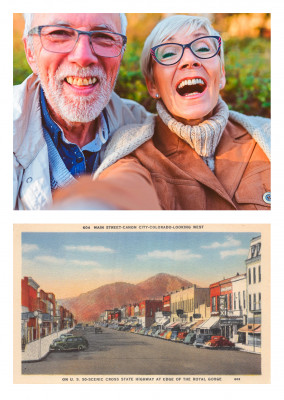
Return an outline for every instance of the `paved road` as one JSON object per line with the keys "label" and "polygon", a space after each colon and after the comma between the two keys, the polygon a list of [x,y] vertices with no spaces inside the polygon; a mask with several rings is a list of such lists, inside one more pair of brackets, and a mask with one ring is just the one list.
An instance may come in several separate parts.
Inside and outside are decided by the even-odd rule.
{"label": "paved road", "polygon": [[221,350],[197,349],[195,347],[146,336],[103,328],[103,334],[95,334],[93,328],[89,328],[82,333],[90,341],[88,350],[81,352],[74,351],[50,353],[47,358],[39,362],[22,364],[22,374],[94,375],[221,375],[252,375],[261,373],[261,359],[260,355],[231,350]]}

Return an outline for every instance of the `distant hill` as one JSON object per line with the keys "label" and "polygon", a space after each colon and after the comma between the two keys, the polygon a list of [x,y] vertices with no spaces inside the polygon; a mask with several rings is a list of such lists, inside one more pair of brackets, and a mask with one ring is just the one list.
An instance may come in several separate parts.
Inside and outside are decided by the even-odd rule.
{"label": "distant hill", "polygon": [[124,282],[117,282],[105,285],[73,298],[61,299],[60,302],[62,305],[73,313],[76,319],[82,322],[90,322],[96,320],[104,310],[135,303],[148,299],[162,299],[164,295],[172,291],[185,287],[193,286],[193,284],[187,280],[169,274],[161,273],[137,284],[132,284]]}

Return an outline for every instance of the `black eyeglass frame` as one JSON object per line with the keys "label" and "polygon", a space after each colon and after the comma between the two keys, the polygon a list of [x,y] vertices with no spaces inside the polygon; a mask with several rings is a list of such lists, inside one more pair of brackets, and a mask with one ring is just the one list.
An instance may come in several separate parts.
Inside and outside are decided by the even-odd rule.
{"label": "black eyeglass frame", "polygon": [[[96,54],[91,41],[91,35],[94,33],[108,33],[114,35],[120,36],[123,40],[123,44],[119,54],[115,56],[102,56],[100,57],[113,58],[118,57],[122,53],[123,49],[126,45],[127,41],[127,37],[125,35],[118,33],[110,31],[104,30],[84,31],[73,28],[68,26],[56,25],[42,25],[32,28],[28,33],[29,36],[35,34],[39,35],[41,42],[42,45],[45,50],[53,53],[66,54],[72,52],[76,45],[79,39],[80,35],[87,35],[89,36],[89,40],[90,46],[93,52]],[[41,36],[41,32],[44,27],[55,27],[65,29],[69,29],[74,31],[77,32],[77,38],[72,49],[68,52],[64,51],[63,52],[57,51],[52,51],[45,48],[42,42]]]}
{"label": "black eyeglass frame", "polygon": [[[169,66],[174,65],[180,61],[183,56],[185,48],[189,48],[193,55],[200,59],[209,59],[215,57],[220,51],[221,46],[222,42],[221,36],[216,36],[211,35],[207,36],[203,36],[198,38],[187,44],[173,43],[163,43],[158,45],[151,48],[150,52],[155,61],[164,66]],[[192,44],[197,41],[201,39],[205,39],[206,38],[214,38],[218,40],[218,49],[217,49],[215,54],[209,57],[201,57],[194,53],[194,52],[191,47]],[[156,49],[168,45],[177,45],[182,48],[182,52],[180,57],[178,60],[171,64],[165,64],[158,60],[155,54]]]}

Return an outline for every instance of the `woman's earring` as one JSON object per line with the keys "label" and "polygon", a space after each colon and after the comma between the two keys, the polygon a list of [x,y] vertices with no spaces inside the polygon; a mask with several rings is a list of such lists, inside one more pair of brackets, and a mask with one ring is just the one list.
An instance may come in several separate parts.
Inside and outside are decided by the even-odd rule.
{"label": "woman's earring", "polygon": [[155,95],[158,100],[160,97],[158,93]]}

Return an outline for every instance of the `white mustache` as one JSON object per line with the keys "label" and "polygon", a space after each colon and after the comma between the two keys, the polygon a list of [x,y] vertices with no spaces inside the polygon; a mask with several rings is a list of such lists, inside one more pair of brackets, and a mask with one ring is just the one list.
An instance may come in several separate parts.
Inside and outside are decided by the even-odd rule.
{"label": "white mustache", "polygon": [[92,66],[94,67],[85,67],[81,68],[77,67],[59,67],[56,72],[55,75],[55,79],[58,80],[63,81],[66,77],[70,76],[74,76],[82,78],[92,77],[96,77],[99,80],[104,80],[106,79],[106,75],[104,71],[100,68],[96,66]]}

